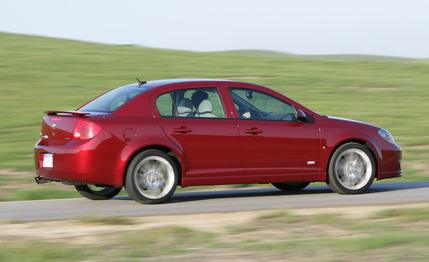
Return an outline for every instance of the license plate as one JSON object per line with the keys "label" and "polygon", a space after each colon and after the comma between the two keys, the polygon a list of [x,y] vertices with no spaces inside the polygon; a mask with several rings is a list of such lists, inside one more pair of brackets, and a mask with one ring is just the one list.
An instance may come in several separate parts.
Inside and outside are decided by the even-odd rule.
{"label": "license plate", "polygon": [[43,158],[42,167],[47,168],[52,168],[53,166],[53,154],[43,154]]}

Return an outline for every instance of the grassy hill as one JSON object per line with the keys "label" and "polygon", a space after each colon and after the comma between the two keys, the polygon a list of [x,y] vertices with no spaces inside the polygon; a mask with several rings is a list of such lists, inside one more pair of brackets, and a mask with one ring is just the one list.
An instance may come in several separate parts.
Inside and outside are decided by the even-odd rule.
{"label": "grassy hill", "polygon": [[134,82],[137,76],[146,79],[177,78],[217,78],[238,80],[259,83],[280,91],[320,113],[352,118],[373,123],[388,129],[395,135],[405,152],[406,175],[412,179],[428,179],[429,137],[429,60],[398,59],[361,56],[300,56],[253,50],[249,52],[238,51],[202,53],[127,46],[116,46],[40,37],[0,33],[0,169],[33,170],[32,149],[38,135],[43,111],[50,109],[73,109],[102,92],[127,83]]}

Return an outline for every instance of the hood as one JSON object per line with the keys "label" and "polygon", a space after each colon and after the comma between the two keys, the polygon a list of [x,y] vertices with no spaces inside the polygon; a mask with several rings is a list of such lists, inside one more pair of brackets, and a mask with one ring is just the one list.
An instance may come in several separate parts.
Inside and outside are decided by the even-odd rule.
{"label": "hood", "polygon": [[353,124],[362,125],[375,128],[380,128],[372,124],[370,124],[366,122],[356,120],[345,118],[333,116],[325,116],[326,118],[337,121]]}

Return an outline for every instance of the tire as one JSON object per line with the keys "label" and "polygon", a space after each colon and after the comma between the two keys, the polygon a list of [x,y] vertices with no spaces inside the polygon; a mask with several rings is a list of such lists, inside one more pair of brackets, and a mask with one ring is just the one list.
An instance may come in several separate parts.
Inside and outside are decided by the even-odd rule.
{"label": "tire", "polygon": [[272,185],[278,189],[285,191],[298,191],[303,189],[309,185],[311,183],[307,182],[292,182],[288,183],[272,183]]}
{"label": "tire", "polygon": [[86,198],[93,200],[107,200],[112,198],[118,194],[121,190],[123,188],[116,188],[111,186],[101,187],[93,187],[89,185],[76,185],[75,188],[79,194]]}
{"label": "tire", "polygon": [[328,186],[335,192],[342,194],[358,194],[367,192],[369,188],[372,184],[377,170],[377,165],[373,156],[367,147],[358,143],[347,143],[340,146],[333,154],[330,161],[328,169]]}
{"label": "tire", "polygon": [[163,203],[170,199],[176,189],[178,182],[178,168],[171,156],[161,151],[152,149],[150,150],[144,151],[135,156],[130,163],[126,173],[125,188],[131,198],[138,202],[146,204],[156,204]]}

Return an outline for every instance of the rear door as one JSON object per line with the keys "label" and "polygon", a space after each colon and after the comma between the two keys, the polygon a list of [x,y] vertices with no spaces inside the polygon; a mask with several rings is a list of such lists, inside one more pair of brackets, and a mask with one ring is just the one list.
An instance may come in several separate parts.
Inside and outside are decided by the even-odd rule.
{"label": "rear door", "polygon": [[212,184],[222,183],[222,177],[228,177],[239,174],[240,170],[240,145],[238,140],[239,134],[238,130],[233,120],[229,118],[221,98],[218,86],[210,86],[206,87],[189,88],[183,87],[162,94],[158,94],[156,100],[156,109],[159,114],[158,120],[169,138],[178,145],[182,147],[186,160],[186,169],[185,171],[189,184]]}

